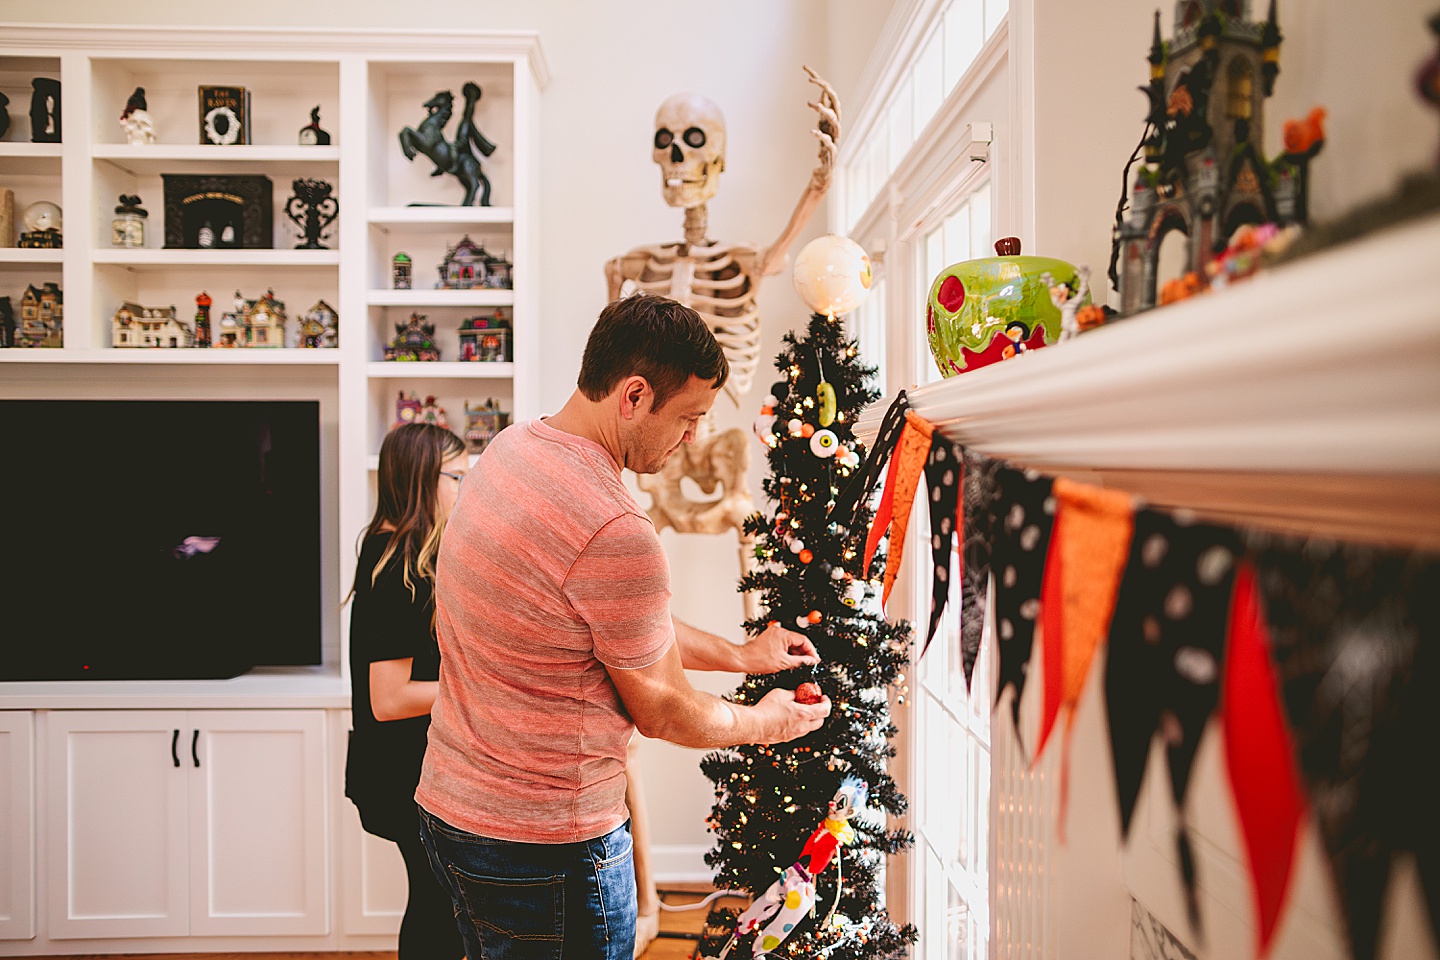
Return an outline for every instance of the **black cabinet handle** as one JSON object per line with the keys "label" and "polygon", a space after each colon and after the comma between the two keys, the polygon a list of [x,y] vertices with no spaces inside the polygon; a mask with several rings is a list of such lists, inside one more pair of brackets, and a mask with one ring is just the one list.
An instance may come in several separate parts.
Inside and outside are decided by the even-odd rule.
{"label": "black cabinet handle", "polygon": [[172,757],[175,767],[181,767],[181,762],[178,753],[178,743],[180,735],[180,729],[174,729],[172,737],[172,742],[171,746],[172,752]]}
{"label": "black cabinet handle", "polygon": [[197,728],[193,732],[191,747],[192,759],[195,767],[200,768],[200,763],[198,755],[198,740],[200,732]]}

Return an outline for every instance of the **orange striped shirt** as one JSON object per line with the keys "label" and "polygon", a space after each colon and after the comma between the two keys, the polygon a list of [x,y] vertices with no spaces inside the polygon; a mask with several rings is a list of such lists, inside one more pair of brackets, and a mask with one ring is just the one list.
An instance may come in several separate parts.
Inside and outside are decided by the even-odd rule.
{"label": "orange striped shirt", "polygon": [[601,837],[625,821],[625,755],[633,727],[606,668],[633,669],[656,663],[674,641],[668,565],[655,528],[622,483],[620,467],[600,445],[535,421],[507,428],[495,438],[464,481],[441,543],[436,575],[437,633],[442,663],[425,760],[416,800],[428,811],[453,826],[486,837],[519,842],[566,843]]}

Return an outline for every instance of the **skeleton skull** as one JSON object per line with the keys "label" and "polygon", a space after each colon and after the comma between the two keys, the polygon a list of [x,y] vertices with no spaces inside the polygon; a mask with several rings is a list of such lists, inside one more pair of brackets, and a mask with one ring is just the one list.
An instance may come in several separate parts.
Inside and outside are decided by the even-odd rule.
{"label": "skeleton skull", "polygon": [[661,167],[663,197],[670,206],[692,208],[705,204],[717,191],[719,174],[724,170],[725,126],[723,114],[714,102],[698,94],[684,93],[667,99],[656,113],[653,159]]}

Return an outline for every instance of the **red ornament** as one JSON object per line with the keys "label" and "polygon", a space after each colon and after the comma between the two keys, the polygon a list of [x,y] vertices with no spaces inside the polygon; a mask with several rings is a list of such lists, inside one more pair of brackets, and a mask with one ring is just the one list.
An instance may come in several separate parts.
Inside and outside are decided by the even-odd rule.
{"label": "red ornament", "polygon": [[800,433],[801,437],[808,438],[814,434],[815,428],[812,424],[804,423],[801,428]]}
{"label": "red ornament", "polygon": [[804,704],[815,704],[821,702],[823,695],[820,687],[815,682],[807,681],[799,685],[795,691],[795,701]]}
{"label": "red ornament", "polygon": [[805,549],[799,552],[799,558],[802,564],[809,564],[813,559],[813,552],[808,549]]}
{"label": "red ornament", "polygon": [[823,618],[819,610],[812,610],[808,615],[808,621],[812,624],[819,624]]}
{"label": "red ornament", "polygon": [[949,276],[943,280],[936,297],[943,308],[952,313],[958,312],[965,300],[965,290],[962,282],[956,276]]}

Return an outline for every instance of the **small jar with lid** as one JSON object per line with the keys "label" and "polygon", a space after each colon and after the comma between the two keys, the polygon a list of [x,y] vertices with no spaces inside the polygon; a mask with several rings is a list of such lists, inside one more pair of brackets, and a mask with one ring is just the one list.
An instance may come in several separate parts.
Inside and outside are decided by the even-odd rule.
{"label": "small jar with lid", "polygon": [[120,205],[115,208],[115,217],[112,222],[112,244],[117,247],[128,248],[143,248],[145,244],[145,222],[149,212],[140,207],[141,199],[135,195],[120,195]]}

